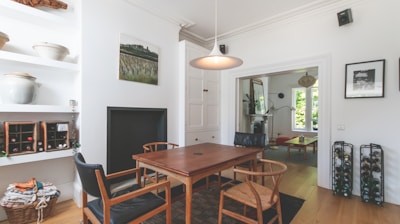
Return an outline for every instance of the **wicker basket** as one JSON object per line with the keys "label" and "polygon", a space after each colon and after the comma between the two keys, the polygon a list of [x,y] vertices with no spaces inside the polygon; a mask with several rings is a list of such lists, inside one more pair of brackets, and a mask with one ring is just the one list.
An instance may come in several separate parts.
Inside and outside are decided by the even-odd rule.
{"label": "wicker basket", "polygon": [[[38,202],[35,202],[35,203],[27,205],[22,205],[14,207],[3,207],[6,213],[8,218],[8,222],[14,224],[24,224],[29,223],[36,222],[38,218],[38,212],[35,208]],[[43,209],[43,219],[47,218],[51,213],[56,203],[58,197],[52,197],[47,203],[47,207]]]}

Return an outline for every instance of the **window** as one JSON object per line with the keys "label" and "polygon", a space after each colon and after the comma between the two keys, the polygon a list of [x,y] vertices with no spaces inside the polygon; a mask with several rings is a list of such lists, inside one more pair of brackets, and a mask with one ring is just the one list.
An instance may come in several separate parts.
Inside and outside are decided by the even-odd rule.
{"label": "window", "polygon": [[303,131],[318,131],[318,81],[312,87],[308,88],[292,88],[292,99],[293,105],[296,109],[294,115],[294,119],[292,119],[292,126],[294,130]]}

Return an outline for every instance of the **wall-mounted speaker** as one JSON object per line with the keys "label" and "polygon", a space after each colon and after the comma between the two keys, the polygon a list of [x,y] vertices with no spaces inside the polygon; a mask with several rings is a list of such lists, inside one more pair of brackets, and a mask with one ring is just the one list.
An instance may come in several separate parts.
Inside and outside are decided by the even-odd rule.
{"label": "wall-mounted speaker", "polygon": [[353,21],[351,9],[347,9],[338,13],[337,14],[339,25],[340,26],[350,23],[354,22]]}
{"label": "wall-mounted speaker", "polygon": [[226,52],[226,46],[224,45],[219,45],[219,48],[222,54],[225,54]]}

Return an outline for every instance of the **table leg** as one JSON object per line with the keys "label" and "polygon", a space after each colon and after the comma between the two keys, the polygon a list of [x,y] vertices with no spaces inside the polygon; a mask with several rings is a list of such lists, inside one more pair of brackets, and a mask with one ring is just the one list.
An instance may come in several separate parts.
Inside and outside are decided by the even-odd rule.
{"label": "table leg", "polygon": [[290,158],[290,154],[291,144],[288,144],[288,153],[287,157]]}
{"label": "table leg", "polygon": [[316,149],[317,142],[314,142],[313,145],[313,152],[315,155]]}
{"label": "table leg", "polygon": [[[141,186],[141,175],[140,171],[138,172],[136,172],[136,180],[138,185]],[[136,167],[140,167],[139,161],[136,161]]]}
{"label": "table leg", "polygon": [[186,196],[185,201],[186,199],[186,203],[185,222],[186,224],[190,224],[191,223],[192,207],[192,181],[190,178],[186,184]]}
{"label": "table leg", "polygon": [[303,147],[304,151],[304,160],[308,159],[307,158],[307,145],[306,145]]}

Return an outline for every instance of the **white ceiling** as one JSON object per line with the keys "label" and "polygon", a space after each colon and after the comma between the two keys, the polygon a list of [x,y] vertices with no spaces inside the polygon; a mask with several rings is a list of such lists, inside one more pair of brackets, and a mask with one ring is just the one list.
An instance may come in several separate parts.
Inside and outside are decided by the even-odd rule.
{"label": "white ceiling", "polygon": [[[217,16],[218,24],[217,28],[219,38],[223,36],[230,36],[274,22],[285,19],[311,11],[315,9],[339,2],[344,0],[217,0],[217,7],[218,5]],[[209,41],[214,38],[215,30],[215,0],[126,0],[126,1],[183,27],[182,31],[203,41]]]}

